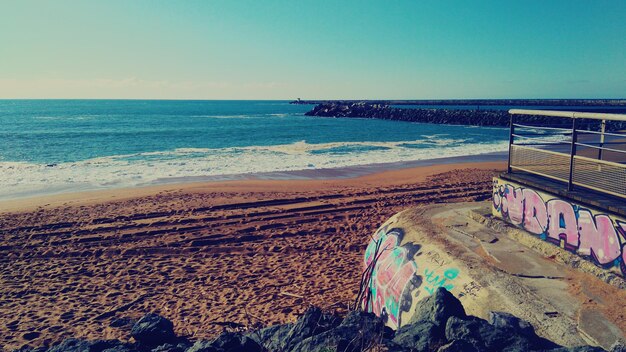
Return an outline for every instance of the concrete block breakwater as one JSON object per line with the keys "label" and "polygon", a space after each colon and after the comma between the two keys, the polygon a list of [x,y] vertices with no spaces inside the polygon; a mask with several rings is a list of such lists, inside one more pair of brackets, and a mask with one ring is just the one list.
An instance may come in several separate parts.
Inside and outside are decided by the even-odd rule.
{"label": "concrete block breakwater", "polygon": [[[325,102],[317,105],[304,115],[310,116],[356,118],[372,118],[399,121],[440,124],[468,125],[494,127],[509,127],[510,116],[507,110],[487,110],[431,109],[408,109],[392,107],[386,103],[362,102]],[[572,121],[557,117],[543,116],[518,116],[515,121],[539,125],[548,125],[563,124],[565,128]],[[608,130],[626,129],[626,122],[610,122],[607,126]],[[596,129],[599,127],[591,125],[589,129]]]}

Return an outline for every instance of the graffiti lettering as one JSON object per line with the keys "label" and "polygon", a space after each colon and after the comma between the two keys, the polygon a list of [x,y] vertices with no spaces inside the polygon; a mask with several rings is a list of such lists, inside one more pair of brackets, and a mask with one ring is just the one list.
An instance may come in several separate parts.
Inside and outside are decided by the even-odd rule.
{"label": "graffiti lettering", "polygon": [[462,289],[458,296],[461,297],[468,295],[470,296],[477,297],[477,293],[483,288],[479,284],[474,281],[472,281],[469,283],[464,284]]}
{"label": "graffiti lettering", "polygon": [[[578,247],[579,243],[579,239],[577,219],[574,209],[571,204],[560,199],[554,199],[547,202],[546,206],[548,215],[548,240],[561,245],[561,247],[569,249],[574,249]],[[540,207],[542,204],[535,204],[532,206]]]}
{"label": "graffiti lettering", "polygon": [[436,275],[434,270],[424,269],[425,285],[424,289],[430,294],[433,294],[436,289],[440,287],[445,287],[449,292],[454,286],[450,281],[454,280],[458,275],[459,272],[458,269],[449,269],[445,271],[442,276]]}
{"label": "graffiti lettering", "polygon": [[622,273],[626,277],[626,224],[606,214],[593,214],[592,210],[583,208],[575,204],[556,198],[544,200],[540,194],[531,189],[504,184],[497,178],[493,185],[493,203],[494,212],[506,220],[525,229],[525,230],[572,252],[589,259],[596,264],[604,268],[619,266]]}
{"label": "graffiti lettering", "polygon": [[429,251],[426,255],[430,258],[430,262],[434,264],[436,264],[440,267],[445,265],[447,263],[446,262],[437,252]]}
{"label": "graffiti lettering", "polygon": [[524,189],[523,192],[524,199],[529,199],[526,202],[527,206],[525,207],[523,216],[524,220],[523,225],[527,230],[536,234],[540,234],[546,231],[548,223],[548,214],[545,206],[542,206],[543,202],[540,196],[534,190],[528,189]]}
{"label": "graffiti lettering", "polygon": [[386,319],[387,325],[397,329],[400,325],[400,316],[402,311],[408,311],[412,304],[412,297],[411,293],[421,285],[422,279],[416,275],[418,265],[413,261],[413,257],[420,247],[412,243],[401,245],[403,234],[401,229],[392,229],[388,231],[385,226],[377,232],[366,250],[364,263],[366,269],[375,261],[369,280],[369,295],[364,297],[362,304],[364,309]]}
{"label": "graffiti lettering", "polygon": [[610,218],[606,215],[599,215],[593,216],[590,211],[585,209],[579,211],[578,225],[580,233],[585,235],[580,237],[580,246],[577,253],[584,255],[591,256],[594,260],[603,265],[611,263],[616,258],[620,257],[621,251],[618,234]]}
{"label": "graffiti lettering", "polygon": [[523,220],[523,202],[524,198],[522,190],[520,188],[516,189],[510,185],[506,185],[504,189],[504,196],[502,200],[502,206],[503,210],[508,216],[511,222],[516,225],[520,225]]}

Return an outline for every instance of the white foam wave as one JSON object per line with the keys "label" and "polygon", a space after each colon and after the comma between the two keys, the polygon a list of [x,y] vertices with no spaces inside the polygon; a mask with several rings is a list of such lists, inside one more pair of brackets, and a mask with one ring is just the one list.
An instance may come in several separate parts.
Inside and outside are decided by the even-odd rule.
{"label": "white foam wave", "polygon": [[286,117],[295,115],[297,114],[281,113],[276,113],[264,114],[249,114],[227,115],[192,115],[189,117],[198,118],[203,118],[226,119],[242,119],[248,118],[271,117]]}
{"label": "white foam wave", "polygon": [[[376,142],[341,142],[313,144],[302,141],[285,145],[238,147],[216,149],[204,148],[181,148],[173,150],[110,156],[49,165],[21,162],[0,162],[0,184],[5,185],[0,190],[0,198],[14,198],[24,194],[41,193],[51,189],[76,190],[134,186],[149,184],[157,180],[201,176],[211,176],[279,171],[343,167],[378,163],[397,162],[479,154],[505,151],[508,146],[508,140],[492,143],[462,143],[463,139],[441,138],[431,138],[414,141]],[[345,153],[319,152],[343,147],[357,147]],[[426,144],[426,148],[410,148],[402,145]],[[360,149],[358,147],[379,147]]]}
{"label": "white foam wave", "polygon": [[238,119],[249,118],[258,117],[258,115],[249,115],[244,114],[240,115],[192,115],[188,117],[197,118],[205,118],[224,119]]}
{"label": "white foam wave", "polygon": [[48,121],[74,121],[91,120],[95,119],[99,116],[97,115],[81,115],[77,116],[34,116],[31,118],[35,120]]}

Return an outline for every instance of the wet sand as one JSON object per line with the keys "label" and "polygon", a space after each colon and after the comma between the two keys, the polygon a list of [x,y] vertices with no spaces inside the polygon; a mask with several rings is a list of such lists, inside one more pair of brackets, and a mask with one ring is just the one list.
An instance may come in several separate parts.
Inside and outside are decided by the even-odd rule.
{"label": "wet sand", "polygon": [[0,202],[0,344],[9,349],[28,343],[34,346],[56,342],[66,337],[125,339],[128,335],[129,322],[148,312],[156,312],[172,320],[178,334],[198,338],[214,336],[227,326],[267,325],[291,321],[310,304],[340,313],[345,312],[357,294],[363,252],[372,232],[390,216],[406,207],[429,203],[485,200],[491,197],[491,177],[505,169],[505,162],[475,163],[439,165],[381,172],[356,178],[323,180],[256,180],[196,183],[68,194]]}

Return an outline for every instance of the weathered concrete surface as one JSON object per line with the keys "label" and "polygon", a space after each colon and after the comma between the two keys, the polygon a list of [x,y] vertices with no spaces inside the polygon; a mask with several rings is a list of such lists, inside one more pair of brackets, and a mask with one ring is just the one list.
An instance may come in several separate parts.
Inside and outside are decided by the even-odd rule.
{"label": "weathered concrete surface", "polygon": [[[598,345],[608,349],[618,338],[626,338],[626,291],[605,283],[594,276],[574,269],[566,263],[557,261],[521,244],[506,232],[493,229],[484,221],[476,221],[469,215],[474,210],[474,218],[481,219],[476,213],[490,213],[490,202],[480,203],[441,205],[408,209],[389,219],[374,236],[364,258],[364,265],[375,263],[364,304],[367,309],[387,318],[387,324],[393,328],[410,322],[416,301],[430,294],[437,287],[444,286],[461,300],[468,314],[487,319],[490,311],[506,311],[530,322],[540,335],[566,346],[589,344]],[[563,252],[555,245],[539,240],[544,245]]]}

